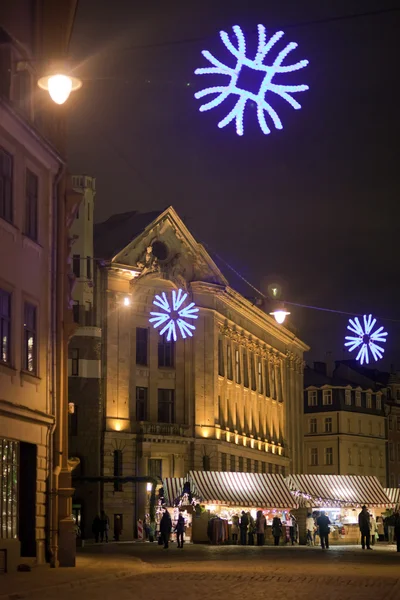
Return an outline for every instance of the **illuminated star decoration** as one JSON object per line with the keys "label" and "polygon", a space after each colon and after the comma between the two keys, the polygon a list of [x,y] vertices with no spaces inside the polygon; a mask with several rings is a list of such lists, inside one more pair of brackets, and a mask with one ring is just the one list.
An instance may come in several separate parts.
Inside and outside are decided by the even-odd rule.
{"label": "illuminated star decoration", "polygon": [[[237,47],[232,43],[227,32],[221,31],[220,36],[227,49],[236,59],[236,66],[231,68],[222,63],[206,50],[202,51],[203,56],[214,66],[196,69],[194,74],[201,75],[216,74],[230,76],[230,82],[226,85],[222,85],[206,88],[196,93],[194,98],[199,99],[212,94],[217,94],[215,98],[200,107],[201,112],[207,111],[218,106],[232,94],[237,95],[238,99],[233,109],[217,125],[221,129],[235,119],[237,135],[244,135],[243,116],[247,101],[253,101],[257,107],[257,115],[260,128],[264,134],[269,134],[270,130],[264,112],[270,117],[276,129],[283,129],[282,123],[277,113],[266,99],[266,94],[272,92],[288,102],[295,109],[300,109],[301,105],[292,97],[293,93],[305,91],[310,88],[306,85],[286,85],[276,84],[272,82],[275,75],[288,73],[302,69],[308,65],[308,60],[302,60],[296,63],[288,65],[281,65],[290,52],[296,48],[297,44],[293,42],[287,44],[279,53],[271,65],[263,64],[272,47],[285,35],[281,30],[277,32],[266,42],[266,28],[262,25],[258,25],[258,48],[254,59],[246,58],[246,44],[244,34],[239,26],[233,26],[233,31],[237,40]],[[265,73],[259,89],[256,93],[241,88],[239,78],[242,71],[247,68],[260,73]]]}
{"label": "illuminated star decoration", "polygon": [[188,295],[180,289],[178,291],[172,290],[172,303],[170,303],[165,292],[160,295],[156,295],[153,304],[161,308],[163,312],[150,312],[151,317],[149,321],[156,330],[161,326],[163,326],[159,333],[162,335],[167,334],[167,341],[171,341],[171,337],[176,343],[178,335],[178,331],[184,340],[187,336],[192,337],[195,326],[190,323],[185,321],[185,319],[197,319],[199,310],[193,302],[182,308],[182,306]]}
{"label": "illuminated star decoration", "polygon": [[349,319],[348,329],[356,335],[354,336],[345,336],[348,341],[344,344],[351,352],[358,349],[358,353],[356,359],[362,366],[364,363],[368,364],[370,358],[369,351],[376,362],[383,357],[384,352],[384,348],[378,345],[378,343],[385,343],[388,334],[382,326],[373,331],[377,320],[370,315],[363,315],[363,326],[357,316],[353,319]]}

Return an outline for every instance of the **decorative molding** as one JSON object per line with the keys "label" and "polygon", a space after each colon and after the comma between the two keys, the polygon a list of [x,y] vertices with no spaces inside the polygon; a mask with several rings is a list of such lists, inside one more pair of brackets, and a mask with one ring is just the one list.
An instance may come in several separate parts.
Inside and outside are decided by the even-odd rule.
{"label": "decorative molding", "polygon": [[281,365],[284,355],[277,350],[274,349],[263,342],[258,338],[246,332],[245,330],[236,328],[236,326],[231,326],[226,322],[219,322],[217,323],[220,334],[228,338],[232,341],[254,353],[254,354],[268,360],[273,365]]}
{"label": "decorative molding", "polygon": [[43,249],[41,245],[37,242],[36,242],[25,235],[23,235],[22,238],[22,245],[24,248],[28,248],[34,250],[40,258],[42,255]]}

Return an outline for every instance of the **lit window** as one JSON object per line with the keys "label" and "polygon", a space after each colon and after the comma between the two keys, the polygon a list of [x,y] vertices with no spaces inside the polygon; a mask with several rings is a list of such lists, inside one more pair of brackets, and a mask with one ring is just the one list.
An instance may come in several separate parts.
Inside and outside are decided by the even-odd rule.
{"label": "lit window", "polygon": [[315,418],[311,418],[309,422],[309,432],[313,434],[317,433],[317,419]]}
{"label": "lit window", "polygon": [[371,409],[372,407],[372,398],[371,393],[367,393],[366,396],[366,407],[367,409]]}
{"label": "lit window", "polygon": [[236,349],[235,352],[235,379],[236,383],[240,384],[241,382],[240,362],[240,353],[239,349]]}
{"label": "lit window", "polygon": [[308,391],[308,406],[317,406],[317,391]]}
{"label": "lit window", "polygon": [[333,465],[333,448],[331,447],[327,448],[325,448],[325,465]]}
{"label": "lit window", "polygon": [[310,451],[310,465],[313,466],[318,466],[318,448],[311,448]]}
{"label": "lit window", "polygon": [[332,431],[332,418],[328,417],[330,418],[325,418],[325,423],[324,421],[325,427],[325,433],[331,433]]}
{"label": "lit window", "polygon": [[18,497],[18,489],[19,471],[18,467],[19,443],[5,439],[0,439],[0,463],[1,467],[0,488],[0,496],[2,509],[0,512],[0,538],[17,538]]}
{"label": "lit window", "polygon": [[5,291],[0,289],[0,361],[7,364],[11,363],[11,294]]}
{"label": "lit window", "polygon": [[36,374],[37,370],[37,312],[36,307],[29,303],[25,303],[24,308],[24,337],[23,360],[23,369],[32,374]]}
{"label": "lit window", "polygon": [[361,407],[361,392],[359,391],[356,392],[355,405],[357,407]]}
{"label": "lit window", "polygon": [[351,390],[345,390],[345,404],[349,406],[350,406],[352,402],[351,401]]}
{"label": "lit window", "polygon": [[323,405],[332,405],[332,390],[323,390]]}
{"label": "lit window", "polygon": [[263,386],[262,367],[262,363],[260,359],[258,362],[258,390],[259,394],[263,394]]}

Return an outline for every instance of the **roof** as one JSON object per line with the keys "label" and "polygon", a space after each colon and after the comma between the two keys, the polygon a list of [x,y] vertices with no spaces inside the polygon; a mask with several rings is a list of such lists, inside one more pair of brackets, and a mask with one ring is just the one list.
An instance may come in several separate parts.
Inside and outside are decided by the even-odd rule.
{"label": "roof", "polygon": [[132,211],[114,215],[105,221],[94,225],[94,250],[95,256],[99,259],[110,260],[146,229],[164,210],[159,211],[154,211],[146,213],[141,213],[137,211]]}
{"label": "roof", "polygon": [[307,500],[306,504],[310,506],[337,506],[360,507],[364,505],[369,506],[386,507],[391,505],[391,501],[385,493],[377,477],[371,476],[354,476],[317,474],[313,475],[304,474],[302,475],[289,475],[286,480],[289,487],[297,497]]}
{"label": "roof", "polygon": [[[189,481],[188,477],[183,477],[179,478],[164,478],[163,483],[164,497],[168,506],[175,506],[175,500],[181,496],[183,492],[184,484]],[[196,499],[201,500],[201,498],[192,482],[190,484],[192,494]]]}
{"label": "roof", "polygon": [[385,493],[388,497],[391,502],[392,503],[396,505],[396,507],[400,507],[400,488],[385,488],[384,491]]}
{"label": "roof", "polygon": [[268,474],[233,472],[199,471],[189,471],[189,480],[194,483],[203,501],[210,504],[238,506],[236,507],[288,509],[297,507],[297,503],[286,484],[283,476],[279,474]]}

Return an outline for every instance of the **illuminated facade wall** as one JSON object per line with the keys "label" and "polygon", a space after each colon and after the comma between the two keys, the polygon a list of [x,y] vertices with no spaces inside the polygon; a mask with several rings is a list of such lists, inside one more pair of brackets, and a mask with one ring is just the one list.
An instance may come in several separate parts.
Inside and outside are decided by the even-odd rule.
{"label": "illuminated facade wall", "polygon": [[[103,474],[148,475],[163,477],[183,477],[189,469],[234,470],[287,473],[301,471],[302,420],[298,418],[302,408],[303,371],[303,353],[307,347],[265,313],[231,288],[214,263],[192,237],[171,207],[113,258],[109,265],[101,268],[97,291],[103,323],[104,407],[106,422],[103,457]],[[158,309],[153,305],[154,295],[183,288],[189,293],[188,301],[200,308],[193,337],[170,342],[149,323],[150,312]],[[133,532],[133,514],[138,518],[145,515],[147,498],[146,485],[125,484],[118,489],[111,483],[104,486],[104,505],[112,526],[115,514],[123,515],[123,537],[129,540]]]}

